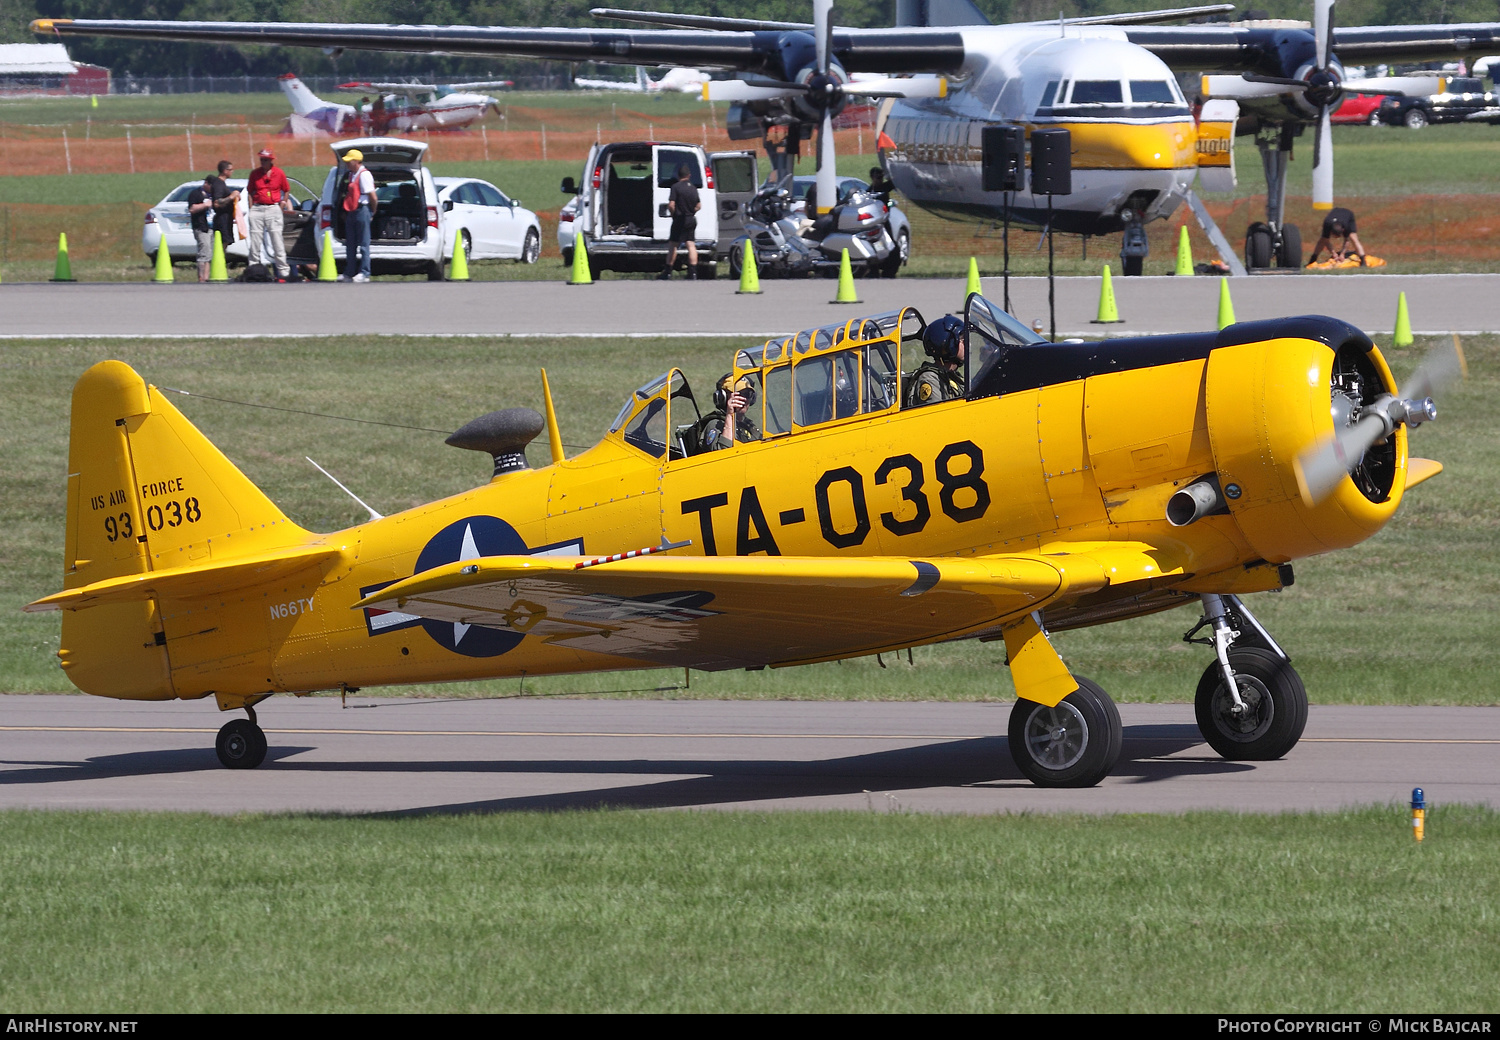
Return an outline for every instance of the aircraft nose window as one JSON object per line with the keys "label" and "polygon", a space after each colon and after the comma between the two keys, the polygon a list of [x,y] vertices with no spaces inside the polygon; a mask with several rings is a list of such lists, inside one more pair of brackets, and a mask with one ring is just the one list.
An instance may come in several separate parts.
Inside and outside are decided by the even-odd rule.
{"label": "aircraft nose window", "polygon": [[1176,104],[1176,99],[1173,94],[1171,84],[1165,81],[1146,81],[1132,80],[1130,84],[1132,100],[1134,104]]}
{"label": "aircraft nose window", "polygon": [[1123,94],[1120,81],[1075,81],[1073,88],[1071,100],[1074,105],[1104,104],[1123,104]]}

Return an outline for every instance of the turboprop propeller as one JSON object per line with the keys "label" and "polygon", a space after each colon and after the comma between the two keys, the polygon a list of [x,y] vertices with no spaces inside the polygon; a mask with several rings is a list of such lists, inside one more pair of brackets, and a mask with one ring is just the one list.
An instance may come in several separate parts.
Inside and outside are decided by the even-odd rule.
{"label": "turboprop propeller", "polygon": [[1434,77],[1387,77],[1375,79],[1345,80],[1341,64],[1331,50],[1335,19],[1335,0],[1314,0],[1314,57],[1292,76],[1274,76],[1251,72],[1240,75],[1210,75],[1202,77],[1205,97],[1239,100],[1279,95],[1296,90],[1299,106],[1310,115],[1316,116],[1318,125],[1314,146],[1313,185],[1313,207],[1322,210],[1331,209],[1334,199],[1334,172],[1331,118],[1344,93],[1420,96],[1437,93],[1441,86]]}
{"label": "turboprop propeller", "polygon": [[836,199],[836,162],[832,119],[842,110],[850,94],[869,97],[936,98],[946,97],[947,81],[941,77],[913,79],[887,78],[861,80],[856,84],[833,57],[831,13],[835,0],[813,0],[814,24],[810,42],[808,33],[797,29],[783,34],[781,49],[788,80],[717,80],[704,83],[703,95],[706,100],[733,102],[781,100],[792,102],[802,115],[820,124],[816,190],[819,214],[830,211]]}
{"label": "turboprop propeller", "polygon": [[1409,380],[1404,395],[1383,394],[1365,407],[1350,407],[1349,399],[1336,393],[1332,407],[1337,429],[1333,437],[1306,452],[1298,459],[1295,467],[1301,497],[1309,506],[1318,504],[1329,496],[1345,477],[1353,474],[1371,448],[1388,438],[1401,423],[1413,428],[1438,417],[1432,394],[1439,393],[1456,379],[1467,375],[1466,361],[1455,336],[1454,344],[1437,347],[1427,355]]}

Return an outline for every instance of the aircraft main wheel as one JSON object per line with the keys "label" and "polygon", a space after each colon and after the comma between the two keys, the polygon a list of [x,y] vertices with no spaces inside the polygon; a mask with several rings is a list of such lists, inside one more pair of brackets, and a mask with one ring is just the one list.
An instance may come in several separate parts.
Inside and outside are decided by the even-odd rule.
{"label": "aircraft main wheel", "polygon": [[1195,713],[1200,730],[1207,743],[1226,760],[1261,761],[1279,759],[1291,750],[1299,740],[1307,721],[1308,703],[1304,685],[1295,670],[1275,654],[1257,647],[1230,650],[1229,661],[1246,710],[1236,713],[1217,661],[1208,666],[1198,684],[1195,700]]}
{"label": "aircraft main wheel", "polygon": [[1039,787],[1089,787],[1098,784],[1116,764],[1122,748],[1122,727],[1116,706],[1107,694],[1094,682],[1074,675],[1080,687],[1053,708],[1019,698],[1011,712],[1007,740],[1016,765],[1026,777]]}
{"label": "aircraft main wheel", "polygon": [[1270,231],[1265,225],[1252,225],[1247,234],[1245,249],[1246,266],[1250,269],[1266,269],[1271,266],[1272,252],[1272,237]]}
{"label": "aircraft main wheel", "polygon": [[527,264],[533,264],[537,262],[540,256],[540,241],[537,232],[529,229],[524,241],[520,262]]}
{"label": "aircraft main wheel", "polygon": [[216,741],[216,752],[221,764],[230,769],[248,769],[257,767],[263,762],[268,750],[267,740],[263,731],[259,726],[246,719],[235,719],[223,726],[219,732]]}
{"label": "aircraft main wheel", "polygon": [[1287,224],[1282,226],[1282,239],[1280,247],[1276,252],[1276,262],[1278,267],[1285,269],[1302,269],[1302,244],[1299,229],[1294,225]]}

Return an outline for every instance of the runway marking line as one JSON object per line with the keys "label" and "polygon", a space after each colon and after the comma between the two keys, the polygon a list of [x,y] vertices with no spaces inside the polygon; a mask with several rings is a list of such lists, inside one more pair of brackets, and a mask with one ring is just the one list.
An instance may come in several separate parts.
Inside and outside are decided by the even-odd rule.
{"label": "runway marking line", "polygon": [[[472,737],[570,737],[589,738],[732,739],[921,740],[957,741],[997,735],[980,733],[961,735],[935,734],[723,733],[602,732],[598,731],[482,731],[334,729],[291,729],[275,728],[266,732],[281,735],[437,736]],[[171,733],[209,734],[218,732],[215,728],[189,727],[0,726],[0,732]],[[1466,738],[1315,738],[1303,737],[1301,743],[1441,744],[1492,745],[1500,744],[1500,739]],[[1172,739],[1156,737],[1130,739]]]}

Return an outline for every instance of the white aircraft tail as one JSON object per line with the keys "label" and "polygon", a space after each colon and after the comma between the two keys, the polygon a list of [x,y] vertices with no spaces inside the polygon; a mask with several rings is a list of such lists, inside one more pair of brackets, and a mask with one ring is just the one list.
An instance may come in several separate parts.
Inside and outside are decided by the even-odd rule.
{"label": "white aircraft tail", "polygon": [[651,91],[654,85],[650,79],[645,68],[641,66],[636,66],[636,86],[643,92],[647,92]]}
{"label": "white aircraft tail", "polygon": [[292,106],[293,110],[297,115],[306,116],[321,108],[326,107],[326,103],[311,92],[296,75],[288,74],[280,77],[280,87]]}

